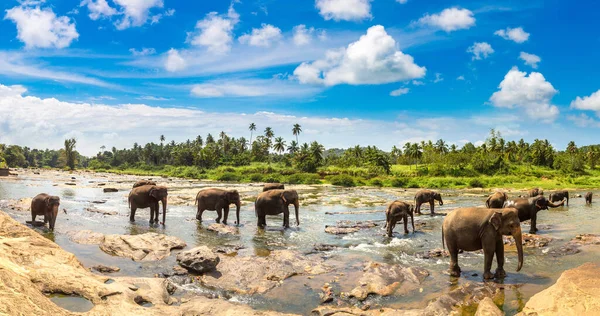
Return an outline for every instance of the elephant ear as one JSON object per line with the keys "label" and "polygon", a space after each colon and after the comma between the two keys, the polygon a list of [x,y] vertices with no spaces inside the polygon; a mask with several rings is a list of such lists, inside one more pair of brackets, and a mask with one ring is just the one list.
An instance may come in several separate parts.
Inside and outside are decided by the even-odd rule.
{"label": "elephant ear", "polygon": [[282,192],[280,196],[281,198],[284,202],[285,203],[287,203],[287,201],[285,197],[285,192],[286,191]]}
{"label": "elephant ear", "polygon": [[540,210],[547,209],[547,205],[545,198],[541,197],[543,198],[538,198],[535,203],[535,204],[539,211]]}
{"label": "elephant ear", "polygon": [[149,196],[155,196],[153,194],[155,190],[156,192],[156,188],[154,187],[150,189],[149,192]]}
{"label": "elephant ear", "polygon": [[495,229],[496,230],[498,230],[500,228],[501,224],[502,213],[500,212],[494,212],[489,221]]}
{"label": "elephant ear", "polygon": [[44,199],[44,200],[46,204],[47,207],[50,207],[51,206],[50,202],[50,198],[49,196]]}

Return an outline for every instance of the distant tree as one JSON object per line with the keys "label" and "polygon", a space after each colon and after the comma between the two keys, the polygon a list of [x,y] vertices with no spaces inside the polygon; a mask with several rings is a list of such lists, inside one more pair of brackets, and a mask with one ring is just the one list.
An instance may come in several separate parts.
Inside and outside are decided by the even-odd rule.
{"label": "distant tree", "polygon": [[160,140],[161,146],[165,141],[165,136],[164,135],[160,135]]}
{"label": "distant tree", "polygon": [[286,147],[285,148],[286,144],[282,137],[277,137],[273,145],[273,149],[280,154],[285,151]]}
{"label": "distant tree", "polygon": [[264,132],[266,134],[264,134],[267,139],[270,139],[274,137],[274,133],[271,127],[267,127]]}
{"label": "distant tree", "polygon": [[294,124],[292,131],[294,136],[296,136],[296,142],[298,142],[298,138],[299,134],[303,131],[302,130],[300,125],[296,123],[297,124]]}
{"label": "distant tree", "polygon": [[299,150],[297,142],[293,140],[290,144],[287,149],[290,154],[294,154]]}
{"label": "distant tree", "polygon": [[[73,138],[69,139],[64,140],[64,153],[66,165],[70,170],[74,170],[75,169],[76,159],[76,151],[75,153],[76,140]],[[113,146],[113,154],[116,150]]]}
{"label": "distant tree", "polygon": [[256,127],[255,123],[251,123],[249,126],[249,129],[251,133],[250,138],[250,144],[252,144],[252,140],[253,132],[256,131],[257,127]]}

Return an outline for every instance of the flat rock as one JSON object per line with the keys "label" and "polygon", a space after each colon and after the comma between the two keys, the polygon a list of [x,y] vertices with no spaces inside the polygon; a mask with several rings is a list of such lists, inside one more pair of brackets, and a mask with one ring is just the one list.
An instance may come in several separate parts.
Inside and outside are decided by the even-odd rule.
{"label": "flat rock", "polygon": [[205,273],[214,270],[217,266],[221,259],[211,250],[205,246],[200,246],[187,251],[181,251],[177,256],[177,262],[182,266],[187,269],[197,273]]}
{"label": "flat rock", "polygon": [[236,227],[218,223],[213,223],[207,227],[207,230],[215,232],[221,235],[238,235],[240,230]]}
{"label": "flat rock", "polygon": [[145,233],[138,235],[106,235],[100,246],[101,250],[111,255],[130,258],[136,261],[151,261],[160,260],[170,255],[171,249],[180,249],[185,247],[186,243],[178,237],[170,236],[154,233]]}
{"label": "flat rock", "polygon": [[118,189],[114,188],[103,188],[103,192],[106,193],[111,193],[118,192]]}
{"label": "flat rock", "polygon": [[326,226],[325,228],[325,232],[331,234],[337,234],[335,235],[344,234],[348,234],[357,232],[361,229],[357,228],[342,228],[335,226]]}
{"label": "flat rock", "polygon": [[598,294],[600,291],[600,264],[596,263],[586,263],[576,268],[564,271],[554,285],[534,295],[526,304],[522,312],[517,315],[550,315],[600,315],[600,297]]}
{"label": "flat rock", "polygon": [[599,245],[600,243],[600,235],[594,234],[580,234],[570,241],[573,243],[581,245]]}
{"label": "flat rock", "polygon": [[69,231],[66,233],[70,240],[76,243],[81,244],[100,244],[105,240],[105,235],[101,233],[90,231],[92,230],[83,230],[79,231]]}
{"label": "flat rock", "polygon": [[20,198],[22,199],[14,200],[8,200],[2,201],[2,206],[8,208],[12,210],[21,211],[29,211],[31,206],[32,198]]}
{"label": "flat rock", "polygon": [[402,295],[418,288],[425,278],[429,276],[429,272],[423,268],[413,267],[403,267],[399,265],[393,265],[375,262],[368,262],[363,270],[364,274],[359,280],[357,286],[349,292],[349,297],[355,297],[361,301],[366,299],[370,293],[382,296],[388,296],[394,294]]}
{"label": "flat rock", "polygon": [[485,297],[479,304],[477,310],[475,314],[475,316],[504,316],[504,314],[496,305],[491,298],[487,297]]}
{"label": "flat rock", "polygon": [[85,210],[88,212],[94,213],[98,213],[104,215],[116,215],[119,213],[115,211],[107,211],[94,208],[86,208]]}
{"label": "flat rock", "polygon": [[449,257],[449,254],[447,250],[436,248],[437,249],[432,249],[424,252],[418,253],[417,252],[416,257],[423,259],[427,259],[445,257]]}
{"label": "flat rock", "polygon": [[[553,241],[553,238],[548,236],[533,234],[526,233],[522,233],[522,242],[523,246],[530,248],[542,248],[548,246],[551,241]],[[516,242],[512,236],[503,236],[503,240],[504,244],[514,246]]]}
{"label": "flat rock", "polygon": [[372,221],[351,221],[345,220],[343,221],[338,221],[335,226],[326,225],[325,232],[331,234],[348,234],[356,232],[362,229],[368,229],[373,228],[379,226],[378,224]]}
{"label": "flat rock", "polygon": [[121,268],[117,267],[101,265],[102,264],[94,266],[90,269],[97,271],[101,273],[110,273],[119,272]]}

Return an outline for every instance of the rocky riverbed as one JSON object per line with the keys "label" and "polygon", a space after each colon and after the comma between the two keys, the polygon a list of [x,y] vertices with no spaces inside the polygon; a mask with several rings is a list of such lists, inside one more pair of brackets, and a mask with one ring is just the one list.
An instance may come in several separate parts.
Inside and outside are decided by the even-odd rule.
{"label": "rocky riverbed", "polygon": [[[135,223],[129,223],[126,197],[133,183],[143,177],[76,172],[16,170],[17,176],[0,179],[0,236],[0,293],[13,293],[8,296],[0,295],[0,314],[66,314],[83,309],[92,315],[113,313],[218,315],[222,313],[267,315],[276,313],[330,315],[419,315],[474,314],[479,304],[481,312],[492,313],[497,306],[510,315],[520,312],[529,315],[542,311],[556,311],[581,301],[574,293],[587,293],[586,299],[592,303],[584,305],[583,313],[600,312],[594,299],[594,283],[586,280],[600,278],[599,267],[585,262],[597,262],[600,251],[600,207],[584,205],[583,199],[573,198],[570,206],[538,213],[538,235],[523,235],[526,248],[524,269],[517,274],[513,239],[505,239],[508,278],[499,283],[482,281],[483,255],[478,252],[461,254],[459,259],[464,275],[458,279],[447,276],[448,257],[442,249],[440,228],[445,214],[460,206],[482,205],[489,190],[443,191],[445,205],[435,209],[441,216],[429,216],[425,206],[423,215],[415,217],[416,232],[407,235],[397,226],[393,238],[387,238],[383,229],[385,204],[394,199],[411,201],[416,190],[367,188],[350,189],[327,186],[289,186],[299,191],[301,226],[283,230],[281,216],[267,217],[267,230],[257,230],[252,201],[260,191],[260,184],[219,183],[154,177],[155,181],[170,188],[166,226],[148,226],[148,210],[138,210]],[[207,187],[236,188],[243,198],[241,226],[215,224],[215,212],[206,212],[203,224],[195,220],[194,198],[198,190]],[[42,192],[60,195],[61,209],[54,233],[43,227],[28,227],[23,225],[30,217],[28,210],[31,197]],[[566,306],[552,302],[557,293],[574,296]],[[32,303],[25,309],[18,309],[29,296]],[[550,292],[557,286],[573,290]],[[585,272],[586,279],[572,277]],[[523,193],[514,191],[512,197]]]}

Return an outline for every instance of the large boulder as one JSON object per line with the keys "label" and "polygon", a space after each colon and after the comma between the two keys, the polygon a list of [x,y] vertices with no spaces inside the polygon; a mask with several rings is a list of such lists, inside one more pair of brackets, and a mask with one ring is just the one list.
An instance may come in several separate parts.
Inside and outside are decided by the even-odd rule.
{"label": "large boulder", "polygon": [[492,299],[488,297],[485,297],[479,304],[479,305],[475,314],[475,316],[503,316],[504,314],[496,305]]}
{"label": "large boulder", "polygon": [[203,273],[211,271],[215,269],[220,261],[220,258],[211,250],[205,246],[200,246],[187,251],[180,252],[177,256],[177,262],[182,266],[188,269],[198,273]]}
{"label": "large boulder", "polygon": [[160,260],[170,255],[171,249],[181,249],[185,247],[186,243],[178,237],[170,236],[154,233],[146,233],[138,235],[106,235],[100,246],[100,250],[112,255],[131,258],[135,261],[149,261]]}
{"label": "large boulder", "polygon": [[585,263],[579,267],[563,272],[555,284],[543,291],[533,296],[526,304],[523,310],[519,315],[557,315],[600,315],[600,279],[600,263]]}
{"label": "large boulder", "polygon": [[220,235],[238,235],[240,230],[236,227],[222,224],[218,223],[213,223],[207,227],[207,230],[215,232],[219,234]]}
{"label": "large boulder", "polygon": [[105,235],[101,233],[96,232],[89,230],[83,230],[79,231],[69,231],[66,233],[70,240],[76,243],[81,244],[89,244],[98,245],[102,243],[105,239]]}
{"label": "large boulder", "polygon": [[417,267],[403,267],[399,265],[392,265],[383,263],[369,262],[364,269],[364,274],[358,281],[358,285],[350,291],[349,296],[354,297],[360,300],[365,300],[369,294],[376,294],[382,296],[388,296],[394,294],[404,294],[409,292],[418,288],[423,281],[429,274],[427,270]]}

